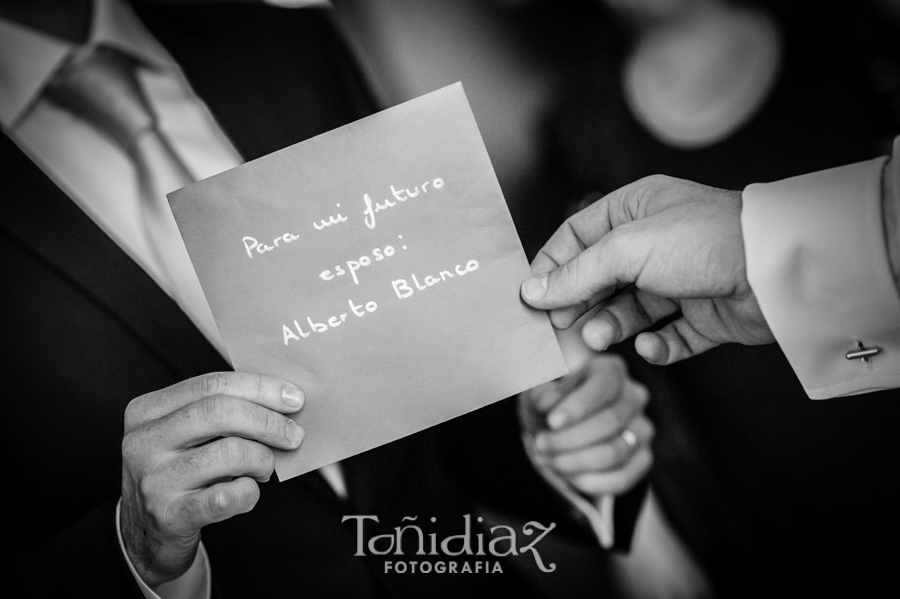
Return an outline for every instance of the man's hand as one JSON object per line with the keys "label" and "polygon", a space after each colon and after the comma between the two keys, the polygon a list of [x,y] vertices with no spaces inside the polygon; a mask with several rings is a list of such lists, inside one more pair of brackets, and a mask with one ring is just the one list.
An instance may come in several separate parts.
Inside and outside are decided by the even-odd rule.
{"label": "man's hand", "polygon": [[180,576],[191,566],[198,546],[202,527],[252,510],[260,496],[257,482],[267,482],[274,469],[273,448],[289,450],[297,448],[303,439],[303,430],[287,415],[299,411],[304,403],[304,395],[300,389],[279,379],[237,372],[223,372],[200,376],[132,400],[126,409],[123,445],[123,476],[121,518],[122,535],[129,557],[142,578],[151,588]]}
{"label": "man's hand", "polygon": [[557,380],[534,388],[520,395],[520,416],[525,432],[530,438],[530,454],[539,469],[547,468],[580,492],[595,499],[608,494],[623,494],[647,474],[654,460],[650,446],[654,433],[653,426],[643,413],[649,398],[647,389],[629,378],[623,359],[613,354],[593,354],[578,368]]}
{"label": "man's hand", "polygon": [[600,310],[583,327],[583,339],[591,348],[602,350],[645,329],[680,310],[681,316],[656,332],[639,334],[634,343],[638,353],[651,363],[668,364],[699,354],[722,343],[762,344],[775,342],[747,281],[740,219],[741,192],[721,190],[663,176],[652,176],[619,189],[569,218],[547,242],[531,266],[535,277],[523,283],[522,296],[532,307],[548,310],[555,328],[567,328],[587,311],[602,303]]}

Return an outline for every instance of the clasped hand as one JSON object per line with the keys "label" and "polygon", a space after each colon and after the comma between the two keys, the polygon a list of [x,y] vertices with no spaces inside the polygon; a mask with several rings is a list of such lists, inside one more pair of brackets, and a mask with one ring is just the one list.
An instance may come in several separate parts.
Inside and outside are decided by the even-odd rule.
{"label": "clasped hand", "polygon": [[623,359],[613,354],[602,353],[591,355],[564,377],[534,388],[520,395],[520,415],[530,456],[540,472],[548,470],[582,493],[596,500],[607,494],[617,495],[626,492],[648,473],[653,463],[651,444],[654,434],[654,427],[644,413],[649,397],[648,389],[629,377]]}

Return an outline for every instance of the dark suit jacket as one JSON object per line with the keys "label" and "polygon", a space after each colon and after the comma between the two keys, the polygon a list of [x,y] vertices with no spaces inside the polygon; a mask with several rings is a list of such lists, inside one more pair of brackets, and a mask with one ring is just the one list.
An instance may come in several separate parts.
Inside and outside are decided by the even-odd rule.
{"label": "dark suit jacket", "polygon": [[[0,205],[0,277],[4,282],[0,311],[3,327],[6,413],[2,420],[6,483],[2,495],[7,525],[4,572],[23,596],[140,596],[115,539],[113,512],[120,485],[123,410],[130,399],[198,374],[229,368],[171,300],[24,155],[5,137],[0,138],[3,190]],[[353,597],[482,594],[502,589],[530,593],[548,585],[567,590],[602,583],[603,556],[592,539],[527,464],[522,452],[513,407],[509,401],[344,462],[351,502],[341,502],[316,473],[263,487],[261,499],[252,513],[203,530],[218,591],[225,597],[295,595]],[[314,10],[291,11],[256,5],[188,6],[159,4],[137,5],[141,18],[185,70],[186,76],[245,159],[253,159],[369,114],[376,107],[326,13]],[[541,575],[529,554],[502,560],[504,574],[387,575],[379,558],[356,556],[355,522],[341,523],[343,515],[376,515],[379,527],[366,529],[366,538],[404,524],[402,517],[417,517],[425,533],[436,532],[439,539],[462,532],[466,514],[505,524],[535,520],[570,532],[569,540],[541,542],[558,571]],[[620,537],[626,546],[638,501],[619,502]],[[589,572],[578,571],[579,559],[597,565]],[[507,516],[503,506],[514,506],[517,517]],[[520,547],[531,541],[520,533]]]}

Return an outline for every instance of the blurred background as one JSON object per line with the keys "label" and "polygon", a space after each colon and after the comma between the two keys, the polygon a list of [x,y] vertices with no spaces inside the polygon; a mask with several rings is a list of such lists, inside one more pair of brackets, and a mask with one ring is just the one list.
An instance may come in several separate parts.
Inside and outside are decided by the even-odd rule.
{"label": "blurred background", "polygon": [[[900,73],[897,37],[900,26],[900,0],[811,1],[790,0],[334,0],[372,84],[384,105],[393,105],[457,81],[462,81],[520,233],[529,245],[548,232],[537,223],[565,213],[584,193],[609,191],[647,173],[658,172],[695,178],[709,184],[738,188],[750,181],[729,170],[729,161],[755,155],[757,180],[767,180],[885,153],[893,136],[900,128]],[[847,134],[856,144],[835,156],[795,155],[788,139],[774,140],[774,134],[806,144]],[[731,143],[744,147],[739,154],[708,161]],[[770,145],[785,151],[771,156]]]}

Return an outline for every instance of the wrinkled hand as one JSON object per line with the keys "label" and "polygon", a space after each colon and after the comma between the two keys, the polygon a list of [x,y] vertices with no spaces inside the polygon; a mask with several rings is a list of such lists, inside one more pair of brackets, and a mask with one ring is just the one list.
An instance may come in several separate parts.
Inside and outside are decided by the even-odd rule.
{"label": "wrinkled hand", "polygon": [[126,409],[123,445],[123,473],[121,519],[123,541],[130,558],[144,582],[153,587],[181,576],[193,562],[203,526],[252,510],[260,496],[257,482],[266,482],[274,470],[274,455],[271,448],[290,450],[299,447],[303,437],[303,430],[286,415],[302,409],[304,396],[300,389],[279,379],[237,372],[222,372],[197,377],[132,400]]}
{"label": "wrinkled hand", "polygon": [[645,329],[680,310],[681,316],[658,331],[638,334],[634,344],[638,353],[651,363],[668,364],[690,357],[729,341],[751,345],[775,342],[747,280],[740,218],[742,193],[717,189],[682,180],[653,175],[615,191],[570,218],[552,236],[531,265],[535,277],[523,283],[522,298],[533,307],[550,311],[551,320],[556,328],[568,327],[587,311],[602,303],[601,307],[582,329],[583,340],[591,347],[600,351]]}
{"label": "wrinkled hand", "polygon": [[520,417],[526,434],[526,445],[539,470],[546,468],[582,493],[596,499],[607,494],[623,494],[643,478],[652,466],[653,456],[650,444],[654,435],[654,427],[643,413],[649,399],[648,389],[628,377],[624,361],[614,354],[593,354],[578,368],[557,380],[539,386],[519,396]]}

